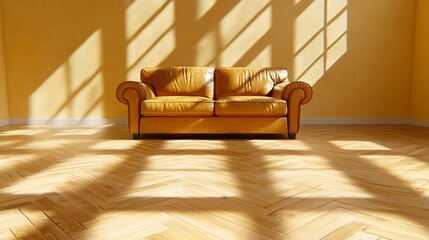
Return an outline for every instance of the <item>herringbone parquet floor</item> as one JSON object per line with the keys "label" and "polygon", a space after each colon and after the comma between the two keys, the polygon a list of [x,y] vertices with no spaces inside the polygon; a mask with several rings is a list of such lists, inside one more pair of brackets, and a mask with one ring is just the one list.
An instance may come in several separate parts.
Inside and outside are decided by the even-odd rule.
{"label": "herringbone parquet floor", "polygon": [[129,140],[131,136],[124,125],[101,126],[9,126],[0,128],[0,239],[271,239],[429,239],[429,129],[406,125],[384,126],[328,126],[304,125],[296,140],[278,139],[159,139]]}

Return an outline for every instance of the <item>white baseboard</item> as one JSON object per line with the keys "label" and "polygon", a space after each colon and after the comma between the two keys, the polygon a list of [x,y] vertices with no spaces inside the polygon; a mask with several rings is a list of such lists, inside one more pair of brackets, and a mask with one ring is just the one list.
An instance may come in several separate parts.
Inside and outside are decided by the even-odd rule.
{"label": "white baseboard", "polygon": [[10,119],[0,119],[0,126],[5,126],[10,125]]}
{"label": "white baseboard", "polygon": [[43,124],[52,125],[76,125],[80,124],[85,125],[90,125],[111,124],[127,124],[128,122],[127,118],[82,118],[84,119],[78,118],[54,118],[50,119],[44,118],[13,118],[11,119],[10,120],[10,124],[22,124],[39,125]]}
{"label": "white baseboard", "polygon": [[410,123],[409,119],[403,118],[304,118],[302,119],[301,120],[301,124],[410,124]]}
{"label": "white baseboard", "polygon": [[[76,125],[80,124],[85,125],[116,124],[128,124],[128,118],[86,118],[82,119],[78,118],[55,118],[51,119],[45,118],[12,118],[10,119],[0,119],[0,126],[19,124],[40,125],[44,124],[51,125]],[[408,124],[426,127],[429,127],[429,120],[421,120],[401,118],[305,118],[301,119],[301,124]]]}
{"label": "white baseboard", "polygon": [[425,127],[429,127],[429,120],[422,120],[414,119],[410,119],[410,124],[413,125]]}

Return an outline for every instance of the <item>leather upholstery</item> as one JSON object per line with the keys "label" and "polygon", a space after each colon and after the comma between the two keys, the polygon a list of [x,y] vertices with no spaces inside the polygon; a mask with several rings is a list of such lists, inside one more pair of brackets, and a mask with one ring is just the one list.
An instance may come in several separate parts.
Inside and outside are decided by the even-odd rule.
{"label": "leather upholstery", "polygon": [[228,96],[230,97],[219,98],[216,100],[215,107],[215,115],[218,116],[276,116],[281,117],[286,115],[286,101],[270,97],[262,96]]}
{"label": "leather upholstery", "polygon": [[291,83],[289,81],[285,81],[275,85],[271,94],[271,96],[275,98],[282,99],[283,94],[285,87],[289,84]]}
{"label": "leather upholstery", "polygon": [[162,96],[149,99],[142,101],[141,106],[141,114],[143,117],[148,116],[213,116],[214,110],[214,101],[208,98],[195,96]]}
{"label": "leather upholstery", "polygon": [[144,68],[141,72],[141,81],[150,85],[155,90],[156,96],[201,96],[213,99],[214,82],[213,84],[214,68],[192,67],[163,67],[161,68]]}
{"label": "leather upholstery", "polygon": [[304,82],[289,82],[287,78],[288,72],[283,68],[219,68],[215,69],[204,67],[163,67],[159,68],[146,68],[141,71],[141,82],[125,81],[118,86],[116,95],[119,101],[128,105],[129,129],[135,138],[144,133],[269,133],[282,134],[287,133],[292,139],[299,130],[301,105],[307,103],[312,97],[313,92],[310,85]]}
{"label": "leather upholstery", "polygon": [[129,129],[132,134],[138,134],[140,127],[140,117],[141,101],[146,99],[147,96],[151,96],[152,94],[148,88],[147,90],[145,84],[138,82],[130,81],[126,81],[121,83],[118,87],[116,91],[116,96],[119,101],[123,103],[128,105],[128,125]]}
{"label": "leather upholstery", "polygon": [[138,95],[140,100],[144,100],[147,98],[154,97],[155,95],[152,88],[148,85],[140,82],[130,81],[125,81],[120,84],[117,88],[116,92],[116,96],[119,101],[125,104],[129,104],[129,100],[125,98],[124,93],[127,91],[135,91],[137,95]]}
{"label": "leather upholstery", "polygon": [[142,117],[140,123],[142,127],[140,131],[141,134],[169,134],[174,133],[183,134],[187,133],[204,134],[216,133],[217,134],[286,134],[288,133],[286,117],[256,117],[251,117]]}
{"label": "leather upholstery", "polygon": [[303,91],[303,95],[301,101],[300,99],[300,104],[304,104],[310,101],[312,97],[313,93],[311,86],[307,83],[303,82],[293,82],[288,84],[284,87],[284,89],[282,95],[282,99],[286,99],[285,100],[292,98],[291,97],[290,95],[295,91]]}
{"label": "leather upholstery", "polygon": [[287,80],[288,73],[286,69],[282,68],[256,68],[234,67],[232,68],[217,68],[215,71],[215,98],[219,98],[229,96],[269,96],[275,85]]}

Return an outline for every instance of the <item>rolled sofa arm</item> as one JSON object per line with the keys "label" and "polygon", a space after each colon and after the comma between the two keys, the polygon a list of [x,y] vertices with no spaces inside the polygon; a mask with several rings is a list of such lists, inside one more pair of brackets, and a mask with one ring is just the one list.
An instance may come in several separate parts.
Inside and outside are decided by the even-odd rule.
{"label": "rolled sofa arm", "polygon": [[287,110],[288,132],[289,138],[295,138],[296,134],[299,130],[300,124],[300,111],[301,105],[306,103],[310,101],[312,97],[313,93],[312,89],[310,85],[304,82],[298,81],[294,82],[284,82],[279,84],[274,87],[272,95],[273,97],[280,98],[287,101]]}
{"label": "rolled sofa arm", "polygon": [[139,138],[140,119],[141,115],[140,113],[141,109],[141,101],[156,96],[152,88],[146,84],[140,82],[130,81],[124,81],[117,87],[116,94],[117,99],[124,104],[128,105],[128,126],[130,131],[133,135],[134,138]]}
{"label": "rolled sofa arm", "polygon": [[141,82],[131,81],[124,81],[117,87],[116,94],[117,99],[121,102],[125,104],[129,104],[129,101],[126,96],[125,92],[129,90],[134,91],[138,94],[140,101],[142,101],[148,98],[156,97],[155,96],[154,90],[150,86],[146,84]]}
{"label": "rolled sofa arm", "polygon": [[297,82],[291,82],[285,86],[284,90],[283,88],[282,99],[283,99],[287,101],[292,99],[294,95],[298,94],[300,97],[301,95],[299,103],[302,105],[310,101],[312,97],[313,93],[311,86],[308,83],[300,81],[295,81]]}

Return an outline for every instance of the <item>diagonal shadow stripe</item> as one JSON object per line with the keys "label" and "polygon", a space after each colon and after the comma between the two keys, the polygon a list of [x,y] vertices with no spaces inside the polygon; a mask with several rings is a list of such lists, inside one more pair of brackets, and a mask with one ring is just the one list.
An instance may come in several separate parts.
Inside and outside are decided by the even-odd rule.
{"label": "diagonal shadow stripe", "polygon": [[[116,162],[105,170],[93,171],[94,169],[82,169],[83,172],[90,173],[93,177],[86,175],[73,175],[83,180],[63,184],[63,186],[54,186],[60,195],[70,191],[77,195],[85,195],[88,191],[100,196],[102,201],[93,207],[99,208],[99,212],[93,212],[94,218],[102,217],[101,212],[159,212],[166,211],[174,216],[191,212],[210,212],[215,216],[217,211],[225,211],[238,212],[247,216],[248,223],[243,225],[250,230],[265,233],[269,239],[276,237],[281,233],[288,233],[294,228],[277,228],[279,223],[261,223],[265,213],[256,211],[264,203],[267,210],[266,215],[271,214],[286,217],[292,211],[308,211],[305,206],[317,202],[321,208],[315,208],[310,211],[323,211],[327,209],[321,207],[333,202],[339,203],[334,207],[340,207],[357,211],[368,209],[375,212],[389,213],[407,218],[418,226],[428,229],[428,199],[416,191],[404,181],[380,167],[362,158],[363,151],[344,150],[332,144],[330,139],[315,140],[309,141],[304,140],[312,149],[297,153],[316,155],[323,157],[332,165],[332,169],[336,169],[344,173],[363,190],[372,196],[368,197],[312,197],[304,198],[299,195],[285,196],[271,188],[276,184],[267,177],[273,170],[265,157],[281,150],[260,148],[251,141],[229,140],[215,140],[222,144],[220,149],[206,151],[207,155],[220,156],[225,163],[224,170],[231,172],[238,190],[237,197],[232,196],[220,197],[201,197],[177,196],[166,197],[152,196],[143,191],[141,197],[127,194],[139,184],[150,181],[140,187],[150,187],[158,182],[141,173],[150,172],[156,174],[174,165],[176,161],[183,164],[181,157],[191,155],[197,150],[192,147],[184,147],[179,143],[189,143],[194,140],[176,140],[172,142],[168,140],[147,140],[140,141],[131,149],[132,153],[121,157],[121,161]],[[43,195],[12,193],[8,194],[0,193],[0,199],[3,204],[5,200],[11,200],[6,204],[0,205],[0,210],[16,209],[49,196],[49,192]],[[163,168],[151,170],[150,163],[156,161],[164,161]],[[86,149],[83,151],[96,155],[102,153],[100,149]],[[108,154],[121,155],[121,150],[110,149]],[[205,160],[204,150],[198,148],[200,160]],[[178,173],[170,179],[171,184],[184,173]],[[193,184],[203,177],[201,173],[194,176]],[[84,230],[78,233],[80,237],[89,239]],[[167,160],[153,157],[158,155],[169,156]],[[159,181],[165,180],[167,173],[159,175]],[[78,202],[71,202],[79,208],[86,208]],[[293,150],[286,150],[283,156],[288,156]],[[109,186],[116,181],[120,182],[119,186]],[[370,170],[371,174],[363,174],[362,170]],[[103,187],[115,187],[104,192]],[[29,137],[29,141],[37,141],[37,138]],[[280,199],[279,202],[264,199]],[[243,202],[252,203],[244,206]],[[284,205],[282,201],[289,202]],[[179,147],[173,150],[173,146]],[[317,173],[313,177],[318,178]],[[356,160],[351,161],[346,158]]]}

